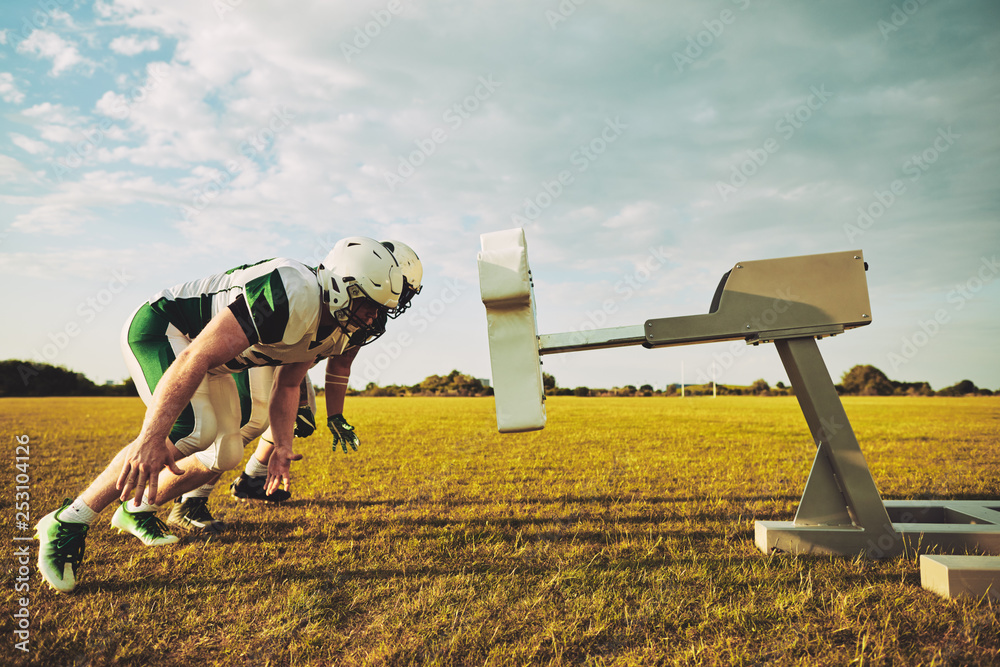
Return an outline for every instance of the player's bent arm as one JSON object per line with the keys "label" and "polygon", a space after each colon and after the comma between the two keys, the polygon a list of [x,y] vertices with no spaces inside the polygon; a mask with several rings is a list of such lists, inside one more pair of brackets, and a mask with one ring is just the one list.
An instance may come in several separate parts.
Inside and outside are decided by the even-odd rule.
{"label": "player's bent arm", "polygon": [[347,422],[343,415],[344,403],[348,385],[351,365],[357,354],[359,347],[354,347],[337,357],[331,357],[328,362],[325,387],[326,391],[327,419],[327,425],[333,437],[333,451],[336,452],[338,444],[344,453],[348,453],[348,445],[355,452],[360,445],[360,441],[352,426]]}
{"label": "player's bent arm", "polygon": [[296,413],[300,404],[301,385],[310,367],[306,361],[277,367],[275,374],[269,404],[269,419],[274,443],[276,447],[285,447],[291,449]]}
{"label": "player's bent arm", "polygon": [[269,417],[274,447],[269,463],[266,491],[272,494],[280,485],[287,491],[290,480],[290,461],[301,459],[301,455],[294,454],[292,448],[294,425],[299,403],[300,384],[311,366],[307,361],[277,367],[275,374],[269,405]]}
{"label": "player's bent arm", "polygon": [[166,440],[173,425],[210,369],[225,363],[250,346],[249,340],[231,311],[226,309],[212,319],[205,328],[185,350],[181,351],[157,384],[139,436],[131,444],[117,484],[123,501],[134,487],[137,502],[141,500],[143,488],[148,485],[149,500],[155,500],[158,473],[165,466],[170,466],[175,473],[180,474],[166,447]]}
{"label": "player's bent arm", "polygon": [[330,357],[327,361],[325,380],[325,400],[328,416],[342,414],[344,410],[344,405],[352,363],[361,347],[351,347],[341,355]]}

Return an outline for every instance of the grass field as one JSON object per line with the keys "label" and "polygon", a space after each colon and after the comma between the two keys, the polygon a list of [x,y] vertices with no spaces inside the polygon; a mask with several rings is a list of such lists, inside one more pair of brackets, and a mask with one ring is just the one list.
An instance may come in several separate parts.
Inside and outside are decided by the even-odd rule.
{"label": "grass field", "polygon": [[[359,453],[332,455],[326,431],[296,443],[307,458],[293,469],[293,499],[279,508],[237,503],[228,496],[229,472],[213,496],[213,510],[230,524],[227,533],[209,541],[190,536],[175,546],[151,549],[111,529],[109,509],[91,529],[79,587],[72,595],[57,594],[43,585],[32,560],[30,654],[15,650],[12,629],[15,561],[5,559],[3,664],[76,665],[324,665],[383,664],[1000,665],[1000,610],[986,602],[944,600],[922,589],[914,557],[883,561],[762,555],[753,544],[753,520],[792,518],[815,451],[794,398],[688,398],[555,398],[548,402],[549,426],[540,433],[500,436],[495,430],[492,399],[351,398],[347,410],[364,443]],[[846,398],[845,405],[883,498],[1000,498],[1000,398]],[[83,488],[115,451],[137,434],[144,410],[138,399],[0,399],[0,417],[8,458],[2,496],[4,540],[13,545],[14,434],[29,437],[32,523]]]}

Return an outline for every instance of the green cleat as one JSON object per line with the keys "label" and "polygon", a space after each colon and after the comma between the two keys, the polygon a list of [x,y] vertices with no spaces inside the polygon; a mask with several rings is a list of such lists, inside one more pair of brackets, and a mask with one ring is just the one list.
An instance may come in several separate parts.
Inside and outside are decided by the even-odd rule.
{"label": "green cleat", "polygon": [[159,546],[174,543],[178,541],[176,536],[165,532],[168,526],[158,519],[155,512],[151,511],[133,513],[127,509],[127,502],[123,502],[116,511],[111,521],[112,526],[116,528],[121,532],[127,532],[137,537],[147,546]]}
{"label": "green cleat", "polygon": [[84,555],[86,534],[88,529],[88,524],[63,522],[58,519],[58,514],[71,503],[67,498],[60,508],[43,517],[36,526],[35,538],[39,540],[38,567],[43,579],[51,586],[60,592],[69,593],[75,589],[77,572]]}
{"label": "green cleat", "polygon": [[175,500],[167,519],[167,524],[189,530],[197,530],[209,534],[219,534],[225,529],[225,522],[213,518],[207,506],[208,498],[202,497]]}

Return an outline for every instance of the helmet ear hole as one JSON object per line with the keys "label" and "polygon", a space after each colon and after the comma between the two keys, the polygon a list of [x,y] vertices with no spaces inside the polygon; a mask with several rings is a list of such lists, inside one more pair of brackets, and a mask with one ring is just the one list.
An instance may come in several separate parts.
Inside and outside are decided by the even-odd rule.
{"label": "helmet ear hole", "polygon": [[344,306],[349,300],[345,287],[337,276],[320,265],[317,269],[317,274],[320,280],[322,292],[322,298],[332,312]]}

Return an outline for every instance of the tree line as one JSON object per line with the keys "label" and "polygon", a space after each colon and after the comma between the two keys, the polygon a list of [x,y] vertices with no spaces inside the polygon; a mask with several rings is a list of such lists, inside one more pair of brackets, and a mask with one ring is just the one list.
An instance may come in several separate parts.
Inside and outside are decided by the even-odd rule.
{"label": "tree line", "polygon": [[[96,385],[84,375],[59,366],[18,360],[0,361],[0,396],[138,396],[133,381],[129,378],[118,384]],[[977,386],[968,379],[936,391],[926,382],[901,382],[889,379],[881,370],[871,365],[857,365],[844,373],[836,388],[840,395],[883,396],[959,396],[1000,394]],[[363,390],[348,389],[348,396],[492,396],[494,391],[487,380],[480,379],[453,369],[448,375],[430,375],[418,384],[380,386],[371,381]],[[559,386],[554,376],[543,372],[543,385],[546,396],[677,397],[681,395],[681,384],[672,384],[663,389],[655,389],[650,385],[597,388],[582,386],[571,388]],[[685,385],[683,394],[695,396],[716,394],[726,396],[793,396],[793,389],[780,381],[773,386],[761,378],[747,386],[715,384]]]}
{"label": "tree line", "polygon": [[97,385],[83,374],[69,370],[62,366],[18,360],[0,360],[0,397],[73,396],[139,396],[131,377],[119,384]]}
{"label": "tree line", "polygon": [[[933,390],[928,382],[902,382],[889,379],[881,370],[871,365],[856,365],[842,375],[841,382],[835,385],[838,395],[880,396],[962,396],[979,395],[988,396],[1000,393],[978,387],[971,381],[967,379],[937,391]],[[597,389],[584,386],[570,389],[556,386],[555,379],[544,373],[545,395],[602,396],[682,396],[680,384],[668,385],[664,390],[655,390],[648,384],[637,387],[630,385],[608,389]],[[684,385],[683,395],[702,396],[707,395],[736,396],[794,396],[794,389],[780,381],[773,386],[763,379],[757,379],[751,385],[745,386],[715,384]]]}
{"label": "tree line", "polygon": [[456,370],[452,370],[449,374],[443,376],[439,375],[433,375],[429,376],[419,383],[412,385],[394,385],[380,386],[373,382],[368,383],[365,389],[361,390],[348,389],[348,396],[373,396],[380,397],[403,396],[493,396],[493,390],[487,382]]}

